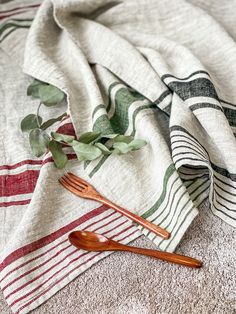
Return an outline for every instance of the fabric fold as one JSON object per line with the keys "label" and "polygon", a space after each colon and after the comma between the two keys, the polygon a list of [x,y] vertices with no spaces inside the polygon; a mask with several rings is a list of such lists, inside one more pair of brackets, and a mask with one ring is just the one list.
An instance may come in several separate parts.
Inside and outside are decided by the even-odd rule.
{"label": "fabric fold", "polygon": [[[44,0],[34,17],[38,4],[33,0],[3,14],[3,23],[0,27],[1,57],[0,61],[2,82],[0,106],[9,127],[9,133],[1,126],[1,152],[0,181],[1,185],[0,214],[4,223],[1,244],[0,286],[13,313],[27,313],[40,305],[77,276],[110,253],[87,252],[75,249],[68,241],[68,234],[72,231],[85,229],[104,234],[122,243],[128,243],[141,235],[147,236],[159,249],[173,252],[198,213],[198,206],[204,199],[209,198],[212,213],[235,227],[236,151],[235,139],[236,127],[236,93],[234,87],[236,71],[232,65],[236,63],[235,40],[209,13],[204,11],[204,6],[199,0],[200,9],[195,3],[199,1],[118,1]],[[65,92],[67,99],[67,107],[54,109],[57,116],[66,110],[68,115],[53,129],[61,133],[79,136],[84,132],[97,131],[106,134],[116,133],[146,140],[147,145],[140,150],[121,156],[114,155],[102,157],[87,163],[78,162],[72,150],[65,148],[69,161],[65,170],[57,170],[53,164],[52,156],[48,152],[41,161],[32,157],[26,139],[20,134],[19,123],[26,114],[31,113],[34,102],[26,96],[22,89],[26,89],[32,77],[56,86]],[[96,202],[81,199],[70,193],[58,183],[58,179],[68,170],[86,179],[102,194],[112,201],[166,229],[171,233],[170,239],[165,240],[138,226],[112,210]],[[19,146],[17,154],[11,145],[13,139]],[[45,111],[45,117],[50,117],[51,111]],[[22,58],[24,45],[24,63]],[[4,62],[12,66],[4,66]],[[25,188],[20,190],[17,185]]]}

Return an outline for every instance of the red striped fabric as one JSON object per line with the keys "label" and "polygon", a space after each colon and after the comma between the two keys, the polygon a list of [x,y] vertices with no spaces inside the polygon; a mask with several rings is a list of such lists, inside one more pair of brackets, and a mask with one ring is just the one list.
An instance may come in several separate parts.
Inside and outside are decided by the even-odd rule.
{"label": "red striped fabric", "polygon": [[52,242],[80,225],[84,222],[90,219],[96,215],[103,213],[107,208],[107,207],[103,205],[99,207],[98,207],[81,217],[67,225],[50,234],[49,235],[37,240],[18,249],[13,252],[6,257],[3,261],[0,267],[0,271],[1,271],[8,265],[12,263],[16,260],[26,255],[35,251]]}
{"label": "red striped fabric", "polygon": [[18,7],[13,9],[4,11],[0,11],[0,20],[13,16],[17,14],[25,13],[26,12],[32,9],[37,8],[41,5],[39,4],[34,4],[36,5],[31,5],[22,7]]}
{"label": "red striped fabric", "polygon": [[9,165],[2,165],[0,166],[0,170],[11,170],[15,169],[24,165],[40,165],[42,164],[42,160],[34,160],[26,159],[28,160],[24,160],[15,164]]}
{"label": "red striped fabric", "polygon": [[[67,273],[54,283],[47,288],[47,289],[43,291],[34,298],[19,308],[16,313],[19,314],[23,309],[27,307],[32,303],[34,302],[42,296],[44,295],[56,285],[57,285],[72,273],[77,270],[82,266],[86,264],[90,261],[97,257],[97,256],[102,254],[102,252],[100,252],[95,255],[89,258],[85,261],[78,265]],[[129,234],[118,240],[121,241],[122,241],[134,234],[138,232],[138,230],[134,230]],[[131,226],[123,230],[114,236],[112,238],[116,237],[123,233],[127,232],[131,227]],[[16,300],[10,305],[12,306],[18,302],[20,301]],[[71,264],[77,260],[75,259],[73,260],[72,260],[67,264]],[[89,254],[89,252],[85,253],[83,253],[83,256]],[[29,295],[32,293],[30,292],[26,294]],[[22,300],[24,297],[19,298]],[[38,290],[39,287],[38,286],[36,290]]]}
{"label": "red striped fabric", "polygon": [[[49,249],[44,252],[21,264],[14,268],[5,275],[4,276],[0,281],[0,283],[6,279],[9,275],[19,269],[36,260],[42,257],[61,245],[65,243],[68,240],[66,239],[64,240],[63,240]],[[87,230],[91,228],[94,225],[100,222],[109,218],[115,214],[115,212],[112,212],[106,216],[94,221],[88,225],[86,227]],[[102,226],[106,226],[108,224],[106,224]]]}
{"label": "red striped fabric", "polygon": [[13,175],[1,175],[0,178],[0,197],[7,196],[11,196],[25,194],[33,193],[39,174],[39,170],[28,170],[21,173]]}
{"label": "red striped fabric", "polygon": [[24,200],[12,201],[6,202],[2,202],[0,203],[0,207],[4,207],[17,206],[26,205],[30,203],[31,199],[26,199]]}
{"label": "red striped fabric", "polygon": [[[48,282],[60,272],[61,272],[67,268],[68,268],[68,266],[80,260],[81,258],[90,254],[90,252],[86,252],[79,255],[79,256],[71,260],[64,266],[51,276],[48,278],[38,286],[33,289],[24,295],[17,299],[13,301],[10,305],[11,307],[13,306],[24,299],[25,298],[29,296],[40,288]],[[57,282],[57,284],[61,281],[71,273],[76,270],[83,265],[92,259],[99,254],[102,254],[102,251],[91,258],[80,264],[73,269],[69,271],[66,275],[62,276]],[[116,234],[112,237],[111,238],[117,237],[122,234],[126,232],[132,228],[132,226],[129,226]],[[137,230],[133,230],[131,234],[127,235],[122,239],[119,239],[119,241],[121,241],[128,237],[132,234],[136,232],[137,232]],[[78,251],[76,248],[75,250],[70,253],[67,257],[63,258],[63,261],[69,256]],[[50,290],[54,285],[54,284],[50,286]],[[42,292],[44,293],[49,290],[48,289]],[[35,298],[37,298],[41,295],[39,295]],[[19,291],[19,288],[16,290]],[[18,309],[21,310],[21,309],[22,308]]]}

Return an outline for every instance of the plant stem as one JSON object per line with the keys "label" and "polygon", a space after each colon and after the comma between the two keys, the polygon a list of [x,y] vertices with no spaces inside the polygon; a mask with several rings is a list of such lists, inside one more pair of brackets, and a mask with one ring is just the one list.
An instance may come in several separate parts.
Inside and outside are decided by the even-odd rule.
{"label": "plant stem", "polygon": [[40,101],[38,108],[37,109],[36,119],[39,129],[41,125],[40,125],[38,117],[39,117],[39,110],[42,104]]}

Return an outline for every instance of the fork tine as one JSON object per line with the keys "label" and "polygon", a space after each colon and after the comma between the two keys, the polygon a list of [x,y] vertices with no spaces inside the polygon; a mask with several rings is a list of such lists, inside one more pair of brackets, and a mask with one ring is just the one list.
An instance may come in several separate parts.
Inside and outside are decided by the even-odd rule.
{"label": "fork tine", "polygon": [[64,180],[60,179],[59,180],[60,184],[62,184],[62,186],[66,188],[68,190],[74,194],[79,195],[80,192],[76,189],[67,184]]}
{"label": "fork tine", "polygon": [[66,187],[70,186],[71,187],[77,192],[81,192],[80,193],[82,192],[82,188],[80,188],[80,187],[69,180],[64,176],[59,179],[60,183],[62,183],[63,186]]}
{"label": "fork tine", "polygon": [[71,184],[73,183],[74,185],[80,187],[80,189],[84,189],[88,186],[86,186],[78,181],[77,181],[72,177],[67,174],[65,174],[64,177],[65,178],[70,182],[71,182]]}
{"label": "fork tine", "polygon": [[88,182],[87,182],[81,178],[70,172],[67,172],[67,174],[71,179],[73,178],[74,180],[82,185],[82,184],[87,187],[88,186],[89,186]]}

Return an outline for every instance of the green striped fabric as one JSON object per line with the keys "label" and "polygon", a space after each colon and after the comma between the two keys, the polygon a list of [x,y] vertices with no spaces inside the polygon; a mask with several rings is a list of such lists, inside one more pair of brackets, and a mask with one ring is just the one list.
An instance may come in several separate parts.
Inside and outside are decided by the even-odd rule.
{"label": "green striped fabric", "polygon": [[18,29],[28,28],[31,26],[33,19],[21,19],[11,18],[13,19],[8,19],[8,20],[0,24],[0,42],[3,42],[7,37]]}

